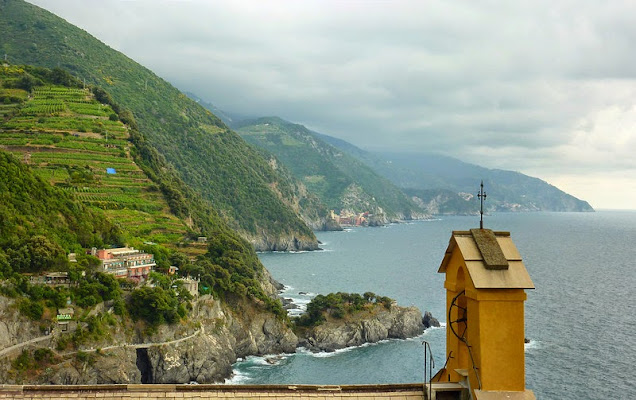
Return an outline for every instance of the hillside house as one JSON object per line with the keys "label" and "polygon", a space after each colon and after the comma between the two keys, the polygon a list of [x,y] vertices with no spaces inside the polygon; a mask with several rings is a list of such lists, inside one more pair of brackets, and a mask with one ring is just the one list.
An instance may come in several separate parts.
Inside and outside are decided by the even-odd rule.
{"label": "hillside house", "polygon": [[183,286],[193,297],[197,297],[199,294],[198,285],[199,287],[199,279],[195,279],[188,277],[186,278],[182,278],[181,281],[183,282]]}
{"label": "hillside house", "polygon": [[53,286],[70,286],[71,282],[68,276],[68,272],[48,272],[41,275],[31,276],[30,279],[31,284],[43,284]]}
{"label": "hillside house", "polygon": [[133,248],[123,247],[125,248],[101,249],[96,251],[96,256],[100,259],[103,272],[111,274],[118,278],[128,278],[136,280],[145,280],[156,265],[153,254],[147,253]]}
{"label": "hillside house", "polygon": [[58,309],[56,318],[59,331],[62,332],[71,332],[75,330],[77,326],[77,322],[73,320],[74,314],[74,309],[71,307],[64,308],[60,308]]}

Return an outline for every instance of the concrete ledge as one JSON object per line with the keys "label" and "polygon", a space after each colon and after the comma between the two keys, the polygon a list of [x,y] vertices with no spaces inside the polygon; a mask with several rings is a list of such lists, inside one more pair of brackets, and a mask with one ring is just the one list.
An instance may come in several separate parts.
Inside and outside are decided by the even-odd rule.
{"label": "concrete ledge", "polygon": [[126,384],[107,384],[103,385],[22,385],[22,391],[25,392],[34,391],[32,392],[47,391],[116,391],[125,391],[127,386]]}
{"label": "concrete ledge", "polygon": [[21,385],[11,385],[4,384],[0,385],[0,392],[22,392],[23,390],[23,386]]}
{"label": "concrete ledge", "polygon": [[137,392],[172,392],[176,391],[176,384],[130,384],[126,385],[126,391]]}
{"label": "concrete ledge", "polygon": [[537,400],[532,390],[519,391],[486,391],[475,389],[475,400]]}
{"label": "concrete ledge", "polygon": [[221,399],[232,398],[238,400],[261,399],[274,400],[278,399],[291,400],[295,399],[338,400],[358,400],[362,399],[379,400],[424,400],[424,383],[414,383],[412,384],[350,385],[219,385],[149,384],[80,385],[0,385],[0,399],[25,400],[52,400],[76,398],[85,398],[109,400],[135,400],[172,399],[197,400],[202,398],[211,399]]}
{"label": "concrete ledge", "polygon": [[311,391],[319,392],[324,391],[357,392],[400,392],[423,391],[423,383],[411,383],[409,384],[372,384],[350,385],[236,385],[214,384],[124,384],[84,385],[0,385],[0,391],[29,392],[60,392],[93,391],[99,392],[108,391],[134,392],[145,391],[181,392],[200,391],[278,391],[282,392]]}

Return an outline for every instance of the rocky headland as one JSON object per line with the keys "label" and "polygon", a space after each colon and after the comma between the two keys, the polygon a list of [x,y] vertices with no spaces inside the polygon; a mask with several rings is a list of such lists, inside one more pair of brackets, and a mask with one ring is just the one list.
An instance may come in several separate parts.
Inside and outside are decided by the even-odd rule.
{"label": "rocky headland", "polygon": [[302,331],[301,336],[298,343],[299,347],[304,347],[312,351],[325,351],[329,352],[348,347],[357,346],[367,343],[373,343],[388,339],[404,339],[420,335],[427,328],[431,326],[439,326],[439,322],[427,312],[424,318],[418,307],[404,307],[393,305],[389,309],[379,306],[339,319],[329,318],[326,322]]}

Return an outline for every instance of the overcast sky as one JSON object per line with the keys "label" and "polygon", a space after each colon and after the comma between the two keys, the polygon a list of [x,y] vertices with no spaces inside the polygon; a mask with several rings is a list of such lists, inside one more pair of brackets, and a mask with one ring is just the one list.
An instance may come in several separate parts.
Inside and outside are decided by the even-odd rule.
{"label": "overcast sky", "polygon": [[414,1],[309,1],[99,0],[29,0],[80,27],[150,69],[185,92],[189,91],[227,111],[256,116],[275,115],[370,150],[434,151],[487,167],[516,170],[545,180],[599,208],[636,209],[636,2],[630,1]]}

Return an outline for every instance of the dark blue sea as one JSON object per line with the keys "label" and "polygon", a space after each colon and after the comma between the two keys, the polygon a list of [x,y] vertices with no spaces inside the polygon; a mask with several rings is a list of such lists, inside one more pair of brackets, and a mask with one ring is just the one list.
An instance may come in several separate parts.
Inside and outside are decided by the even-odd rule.
{"label": "dark blue sea", "polygon": [[[594,399],[636,399],[636,385],[633,377],[636,356],[636,211],[601,211],[594,213],[505,213],[485,216],[485,228],[510,231],[537,289],[528,291],[526,306],[526,335],[531,341],[526,347],[526,382],[539,399],[571,400]],[[276,279],[287,286],[283,297],[293,298],[301,307],[314,295],[340,291],[361,293],[369,291],[396,299],[400,305],[415,305],[422,310],[429,310],[441,321],[445,321],[443,275],[437,272],[452,231],[478,227],[477,217],[446,217],[435,220],[391,225],[380,228],[356,228],[341,232],[323,232],[317,234],[324,250],[318,252],[261,254],[260,258]],[[445,352],[445,328],[429,329],[420,337],[408,340],[392,340],[337,352],[312,354],[305,351],[277,358],[251,357],[236,364],[233,382],[256,384],[338,384],[423,382],[424,376],[424,340],[431,343],[438,369],[443,365]]]}

